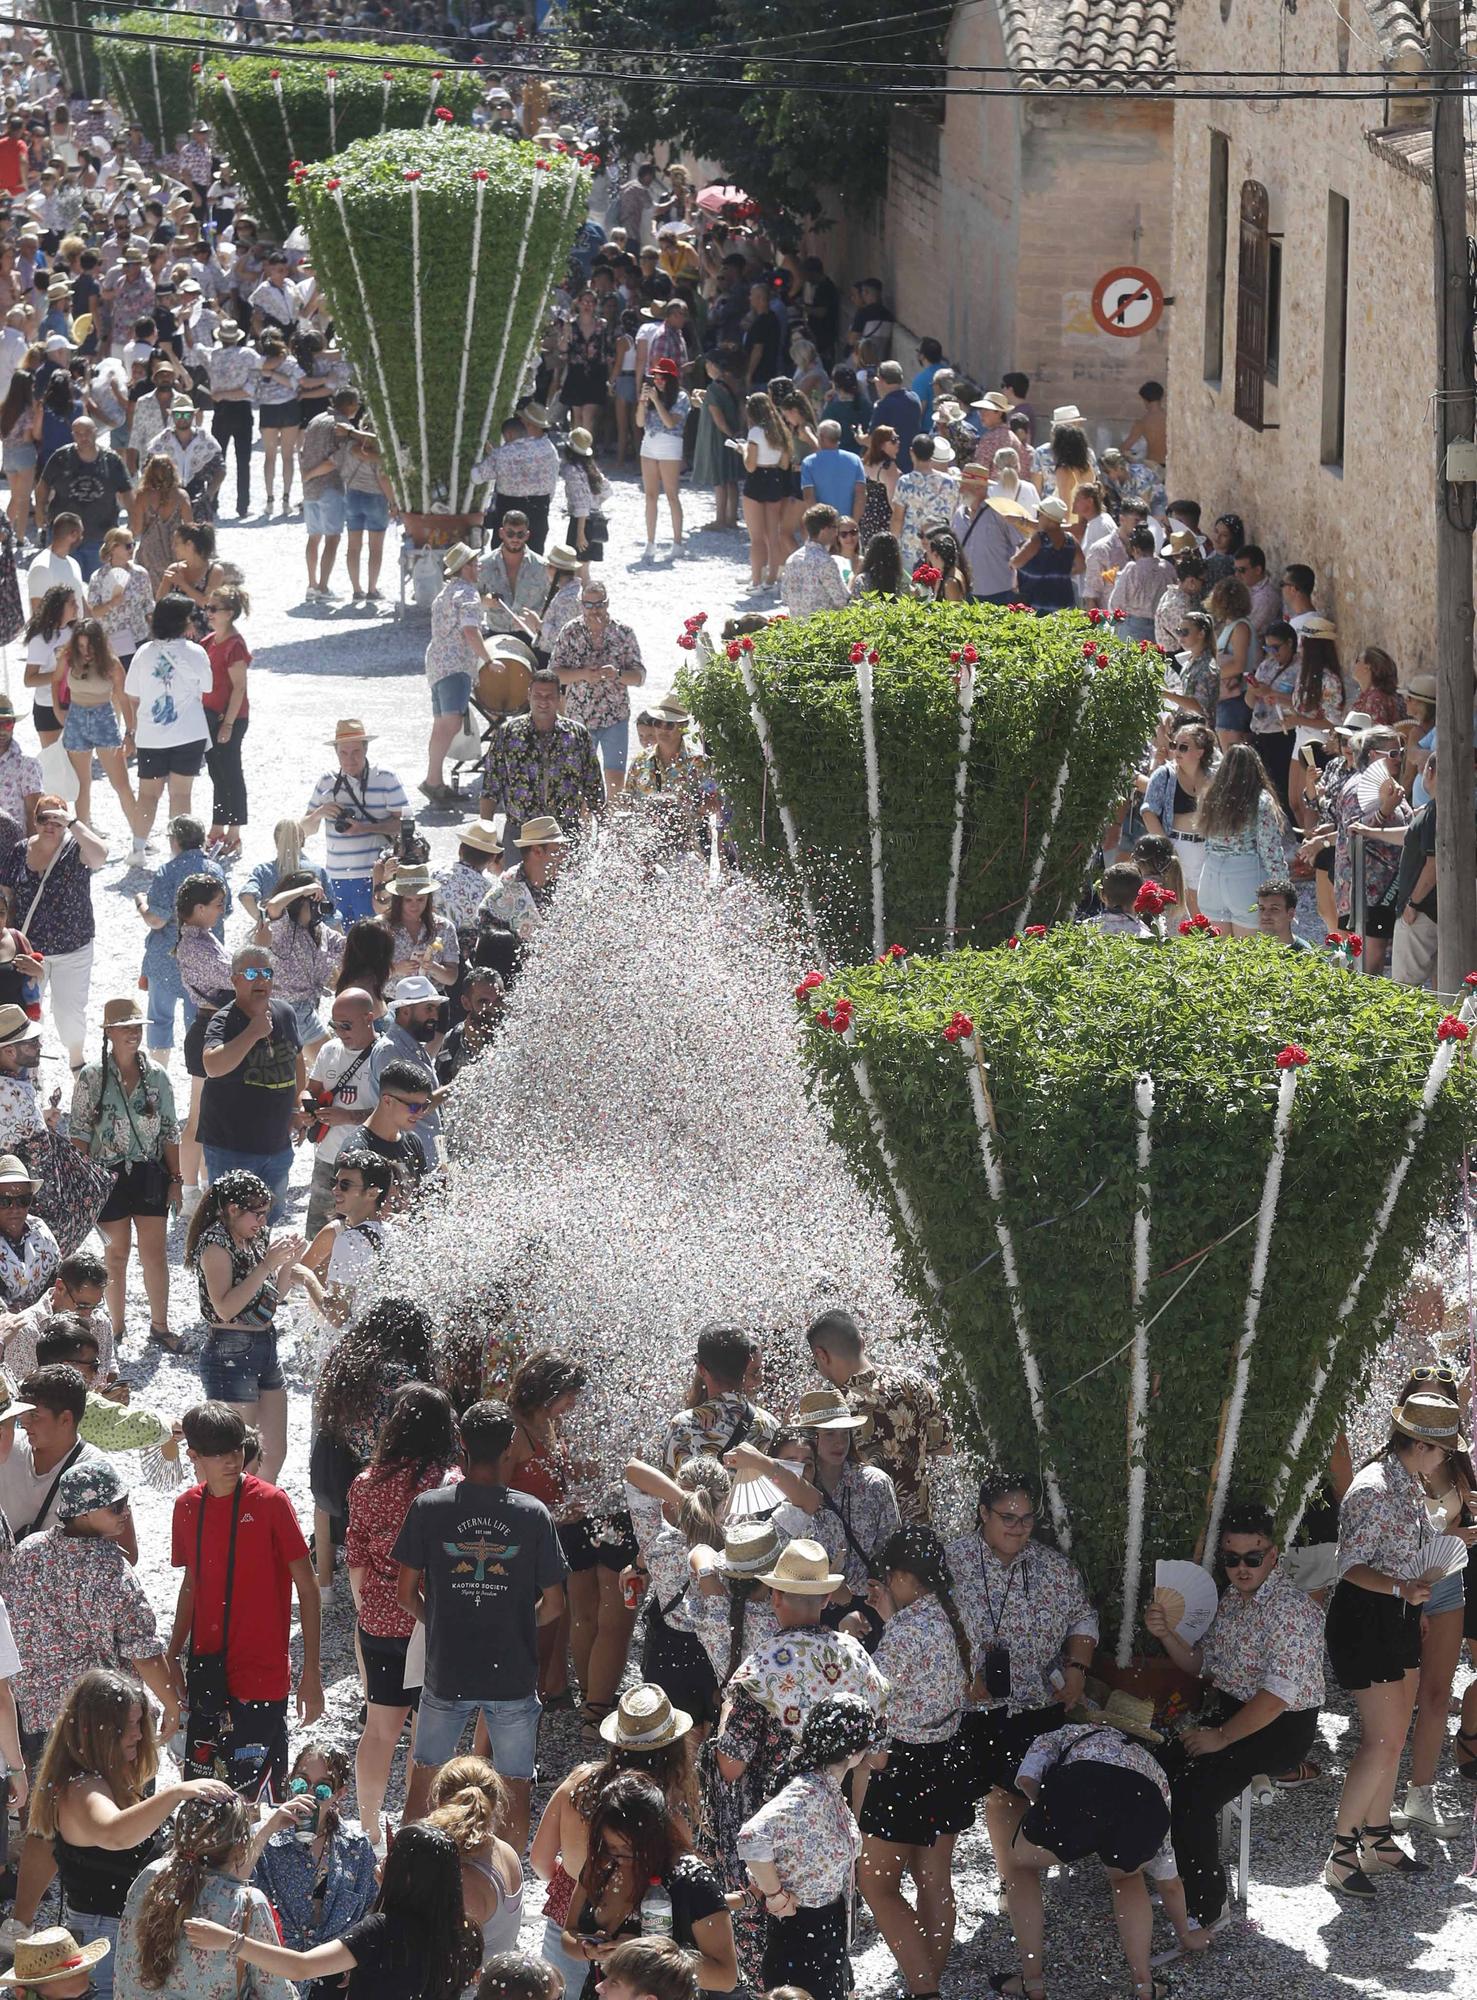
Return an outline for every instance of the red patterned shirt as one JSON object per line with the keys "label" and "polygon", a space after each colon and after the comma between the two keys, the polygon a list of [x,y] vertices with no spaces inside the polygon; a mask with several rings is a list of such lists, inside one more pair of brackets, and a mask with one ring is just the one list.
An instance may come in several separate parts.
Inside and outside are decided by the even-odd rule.
{"label": "red patterned shirt", "polygon": [[410,1505],[419,1494],[443,1484],[447,1468],[432,1464],[417,1475],[413,1465],[403,1463],[387,1468],[368,1467],[354,1478],[349,1491],[349,1525],[345,1544],[348,1566],[365,1572],[361,1587],[359,1623],[371,1637],[410,1638],[415,1621],[399,1607],[397,1592],[399,1565],[391,1555]]}

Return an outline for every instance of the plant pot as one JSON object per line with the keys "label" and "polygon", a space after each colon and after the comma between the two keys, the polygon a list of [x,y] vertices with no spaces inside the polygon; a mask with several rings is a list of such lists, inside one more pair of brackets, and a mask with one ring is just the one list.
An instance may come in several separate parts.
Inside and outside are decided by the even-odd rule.
{"label": "plant pot", "polygon": [[414,548],[430,547],[435,548],[448,547],[473,535],[479,540],[484,516],[480,511],[463,514],[421,513],[407,512],[402,515],[402,526],[407,541]]}
{"label": "plant pot", "polygon": [[1199,1677],[1183,1671],[1167,1658],[1150,1658],[1136,1655],[1126,1669],[1118,1667],[1111,1653],[1100,1650],[1094,1656],[1091,1673],[1110,1687],[1152,1702],[1157,1714],[1176,1693],[1191,1711],[1198,1710],[1205,1691]]}

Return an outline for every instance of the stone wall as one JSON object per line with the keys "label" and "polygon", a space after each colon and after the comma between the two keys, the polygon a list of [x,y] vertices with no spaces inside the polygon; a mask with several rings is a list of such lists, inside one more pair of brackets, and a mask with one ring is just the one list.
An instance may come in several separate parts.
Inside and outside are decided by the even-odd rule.
{"label": "stone wall", "polygon": [[[1386,647],[1406,674],[1434,666],[1434,444],[1427,401],[1435,376],[1431,186],[1381,152],[1376,137],[1384,124],[1410,123],[1411,99],[1380,102],[1182,104],[1176,119],[1170,354],[1170,487],[1200,500],[1208,515],[1238,511],[1273,563],[1306,560],[1318,574],[1318,603],[1338,621],[1345,664],[1367,643]],[[1245,180],[1262,181],[1270,195],[1270,227],[1283,240],[1279,381],[1267,390],[1266,429],[1259,434],[1233,414],[1239,194]],[[1289,17],[1267,0],[1235,0],[1223,25],[1219,0],[1185,0],[1176,29],[1184,68],[1260,68],[1279,31],[1287,70],[1335,70],[1346,41],[1333,8],[1306,8]],[[1350,202],[1343,463],[1322,464],[1329,193]],[[1223,359],[1218,383],[1204,379],[1211,134],[1216,130],[1229,140],[1229,202]],[[1356,69],[1373,66],[1368,41],[1355,39]],[[1356,26],[1368,33],[1368,19],[1355,0]]]}

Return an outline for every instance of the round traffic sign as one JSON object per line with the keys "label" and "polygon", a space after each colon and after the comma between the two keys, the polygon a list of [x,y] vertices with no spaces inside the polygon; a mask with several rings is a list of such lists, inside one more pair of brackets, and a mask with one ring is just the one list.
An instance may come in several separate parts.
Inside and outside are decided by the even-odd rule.
{"label": "round traffic sign", "polygon": [[1092,297],[1092,311],[1096,323],[1106,333],[1121,337],[1136,337],[1152,331],[1161,317],[1164,307],[1164,295],[1158,281],[1148,272],[1138,267],[1126,266],[1112,269],[1099,280]]}

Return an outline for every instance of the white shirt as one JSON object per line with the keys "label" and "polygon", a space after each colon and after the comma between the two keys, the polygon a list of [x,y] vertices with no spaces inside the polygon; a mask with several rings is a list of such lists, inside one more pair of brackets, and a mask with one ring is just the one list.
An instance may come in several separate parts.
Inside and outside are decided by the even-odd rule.
{"label": "white shirt", "polygon": [[212,686],[212,668],[204,647],[184,638],[165,641],[150,640],[136,650],[125,678],[125,692],[139,703],[135,742],[140,749],[170,748],[203,741],[209,736],[201,697]]}
{"label": "white shirt", "polygon": [[4,399],[20,361],[26,352],[27,344],[24,336],[18,328],[7,325],[0,329],[0,402]]}
{"label": "white shirt", "polygon": [[170,458],[175,465],[182,485],[187,486],[206,467],[222,456],[220,445],[209,432],[191,431],[182,443],[178,433],[172,428],[158,443],[159,454]]}
{"label": "white shirt", "polygon": [[81,569],[75,558],[69,555],[60,555],[48,548],[37,556],[26,572],[26,591],[32,606],[38,605],[49,589],[63,585],[71,586],[78,594],[80,604],[83,585]]}
{"label": "white shirt", "polygon": [[[379,1102],[378,1073],[395,1053],[383,1037],[378,1035],[367,1052],[346,1049],[339,1037],[333,1036],[323,1045],[314,1061],[310,1074],[311,1082],[334,1088],[334,1108],[355,1111],[367,1118]],[[316,1149],[316,1161],[330,1165],[359,1137],[360,1123],[332,1124]],[[352,1076],[344,1084],[339,1081],[351,1065],[355,1065]]]}

